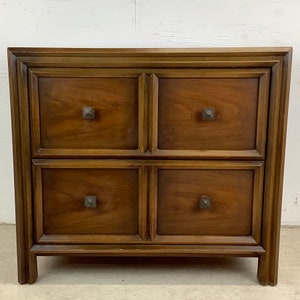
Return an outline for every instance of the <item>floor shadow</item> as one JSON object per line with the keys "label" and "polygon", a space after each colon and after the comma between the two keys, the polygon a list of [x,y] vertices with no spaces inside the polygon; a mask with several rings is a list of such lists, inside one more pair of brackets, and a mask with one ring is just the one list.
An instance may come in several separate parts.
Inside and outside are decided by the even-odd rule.
{"label": "floor shadow", "polygon": [[140,257],[136,258],[126,257],[109,258],[97,257],[39,257],[39,274],[38,283],[43,284],[92,284],[117,285],[121,284],[160,285],[240,285],[257,285],[256,275],[257,259],[253,258],[162,258],[146,258]]}

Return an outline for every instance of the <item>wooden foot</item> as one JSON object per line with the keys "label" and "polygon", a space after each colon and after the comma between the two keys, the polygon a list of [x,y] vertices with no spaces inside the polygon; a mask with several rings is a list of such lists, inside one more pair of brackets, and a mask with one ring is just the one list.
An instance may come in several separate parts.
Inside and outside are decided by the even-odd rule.
{"label": "wooden foot", "polygon": [[278,261],[274,259],[272,260],[267,254],[263,254],[258,260],[258,265],[257,278],[260,284],[263,285],[269,285],[274,286],[277,284],[278,274],[278,270],[277,265],[278,267]]}
{"label": "wooden foot", "polygon": [[29,270],[28,283],[32,284],[33,283],[35,282],[38,276],[37,267],[37,256],[34,254],[30,253],[29,256]]}

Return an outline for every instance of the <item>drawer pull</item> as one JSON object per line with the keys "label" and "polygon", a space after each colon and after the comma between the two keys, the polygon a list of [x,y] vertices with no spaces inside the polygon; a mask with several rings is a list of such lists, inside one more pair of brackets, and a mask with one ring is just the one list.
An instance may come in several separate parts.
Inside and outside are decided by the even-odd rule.
{"label": "drawer pull", "polygon": [[206,195],[202,195],[199,202],[199,207],[202,209],[209,209],[211,206],[211,197],[209,197]]}
{"label": "drawer pull", "polygon": [[95,119],[95,108],[88,106],[84,106],[82,109],[82,119],[88,120],[92,120]]}
{"label": "drawer pull", "polygon": [[87,208],[96,208],[97,200],[96,201],[96,196],[85,196],[84,199],[84,206]]}
{"label": "drawer pull", "polygon": [[214,107],[210,107],[208,108],[204,108],[202,111],[202,120],[205,121],[214,121],[215,119],[215,109]]}

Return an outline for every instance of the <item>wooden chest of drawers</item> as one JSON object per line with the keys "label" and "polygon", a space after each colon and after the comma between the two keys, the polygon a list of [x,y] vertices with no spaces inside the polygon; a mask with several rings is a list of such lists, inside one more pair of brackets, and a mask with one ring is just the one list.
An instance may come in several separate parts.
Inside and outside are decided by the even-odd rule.
{"label": "wooden chest of drawers", "polygon": [[37,277],[37,255],[128,256],[258,256],[258,279],[261,284],[277,284],[279,235],[284,154],[291,58],[291,48],[189,49],[63,49],[9,48],[8,53],[9,63],[14,153],[19,283],[33,283]]}

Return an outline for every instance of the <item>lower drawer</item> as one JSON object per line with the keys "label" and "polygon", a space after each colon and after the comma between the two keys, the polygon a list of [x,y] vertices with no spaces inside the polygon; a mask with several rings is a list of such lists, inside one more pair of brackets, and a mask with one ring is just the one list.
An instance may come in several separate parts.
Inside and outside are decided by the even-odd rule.
{"label": "lower drawer", "polygon": [[34,160],[34,220],[35,242],[48,244],[52,243],[125,244],[129,243],[160,244],[223,244],[256,245],[260,243],[263,175],[263,162],[197,161],[112,160],[42,160]]}
{"label": "lower drawer", "polygon": [[41,160],[35,163],[34,171],[35,175],[35,194],[34,198],[36,238],[36,242],[85,242],[92,243],[96,241],[107,243],[137,241],[144,239],[145,232],[146,204],[146,191],[143,187],[143,168],[133,164],[117,162],[101,162],[103,163],[80,161],[63,161]]}
{"label": "lower drawer", "polygon": [[259,244],[260,238],[262,200],[263,162],[199,162],[171,163],[158,164],[153,168],[152,179],[151,211],[152,215],[150,219],[152,223],[151,229],[152,239],[158,243],[166,243],[233,244]]}

